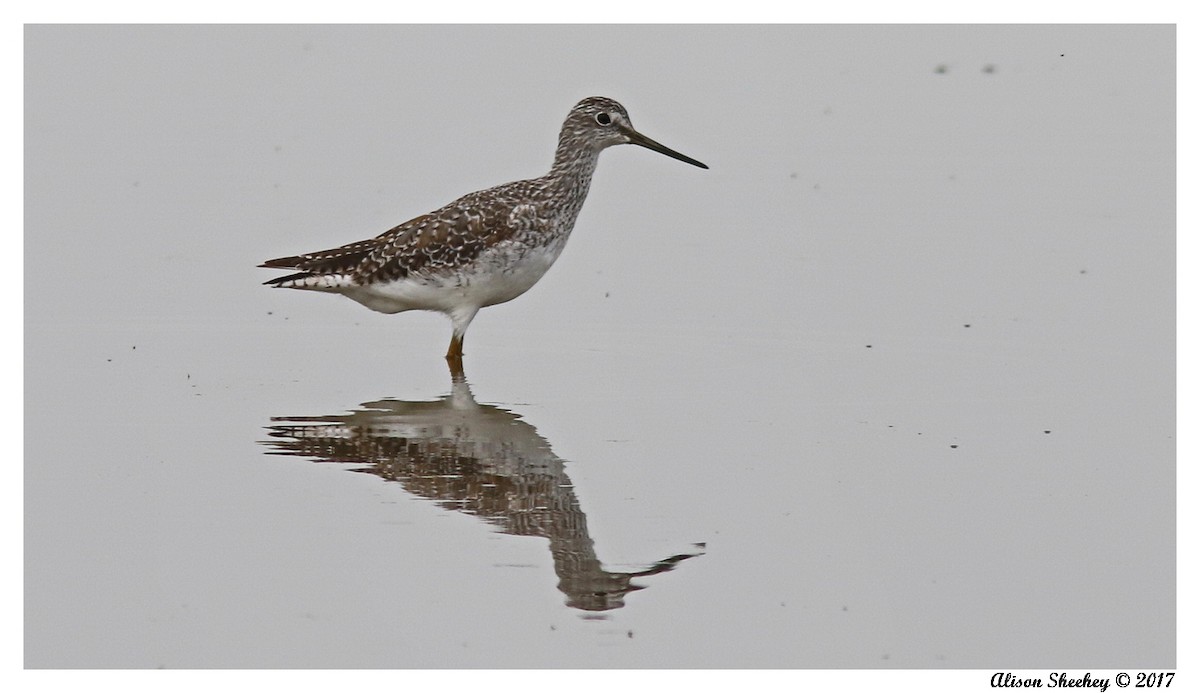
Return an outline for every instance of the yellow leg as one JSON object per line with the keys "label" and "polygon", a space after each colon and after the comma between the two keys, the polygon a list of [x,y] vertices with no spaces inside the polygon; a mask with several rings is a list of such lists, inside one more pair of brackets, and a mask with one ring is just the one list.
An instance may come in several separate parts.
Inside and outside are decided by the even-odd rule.
{"label": "yellow leg", "polygon": [[456,335],[451,341],[449,349],[445,357],[451,374],[452,380],[457,381],[465,380],[465,374],[463,369],[462,350],[462,339]]}
{"label": "yellow leg", "polygon": [[446,357],[447,360],[451,360],[456,359],[461,361],[463,354],[462,345],[463,347],[463,337],[455,333],[452,337]]}
{"label": "yellow leg", "polygon": [[466,306],[459,310],[453,311],[449,314],[453,327],[452,336],[446,356],[452,375],[462,376],[463,345],[466,330],[478,310],[478,307]]}

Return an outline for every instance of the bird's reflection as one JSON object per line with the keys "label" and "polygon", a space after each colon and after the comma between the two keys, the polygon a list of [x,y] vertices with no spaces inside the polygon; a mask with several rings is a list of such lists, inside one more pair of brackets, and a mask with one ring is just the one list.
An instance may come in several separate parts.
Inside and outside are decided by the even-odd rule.
{"label": "bird's reflection", "polygon": [[631,580],[673,569],[681,561],[702,554],[703,544],[696,544],[696,552],[673,555],[632,573],[605,570],[595,552],[583,511],[561,460],[531,424],[508,410],[476,403],[462,370],[453,368],[451,393],[435,401],[382,400],[363,404],[361,410],[339,415],[274,417],[268,429],[273,454],[296,455],[320,461],[364,465],[353,469],[400,483],[409,493],[436,501],[439,505],[480,517],[508,534],[548,538],[560,589],[565,595],[568,606],[587,611],[604,611],[623,607],[625,594],[644,588]]}

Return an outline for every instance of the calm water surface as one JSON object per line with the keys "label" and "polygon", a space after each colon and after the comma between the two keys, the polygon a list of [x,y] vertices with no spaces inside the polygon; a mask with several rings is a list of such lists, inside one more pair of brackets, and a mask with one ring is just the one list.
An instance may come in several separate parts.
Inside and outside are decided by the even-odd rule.
{"label": "calm water surface", "polygon": [[[26,32],[25,663],[27,667],[598,667],[993,668],[1174,667],[1175,657],[1174,201],[1174,32],[1167,27],[459,28],[444,27],[32,28]],[[467,342],[466,379],[453,382],[441,358],[450,327],[436,314],[375,315],[341,298],[265,289],[262,259],[362,239],[474,189],[544,172],[566,109],[591,92],[622,100],[639,129],[710,164],[706,172],[630,147],[606,151],[575,233],[558,263],[530,294],[479,314]],[[410,66],[448,41],[470,48],[457,64]],[[589,59],[617,41],[625,48],[602,66]],[[526,82],[515,65],[546,64]]]}
{"label": "calm water surface", "polygon": [[279,423],[270,427],[270,446],[279,454],[306,457],[319,461],[353,465],[353,469],[400,483],[410,495],[434,501],[441,507],[478,516],[506,534],[547,538],[558,585],[569,606],[585,611],[602,612],[622,607],[626,593],[643,588],[633,580],[666,571],[697,553],[676,554],[635,571],[609,571],[603,567],[588,529],[587,520],[563,463],[533,426],[511,411],[477,403],[464,376],[454,373],[451,393],[435,401],[385,400],[366,404],[352,414],[300,417],[275,417]]}

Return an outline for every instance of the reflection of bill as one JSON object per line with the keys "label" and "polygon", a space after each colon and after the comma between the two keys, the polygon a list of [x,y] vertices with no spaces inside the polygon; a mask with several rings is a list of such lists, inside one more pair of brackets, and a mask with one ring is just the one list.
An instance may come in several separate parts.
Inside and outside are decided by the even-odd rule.
{"label": "reflection of bill", "polygon": [[364,404],[363,409],[349,414],[311,417],[277,417],[269,428],[274,454],[298,455],[319,461],[364,465],[354,469],[400,483],[409,492],[435,501],[444,507],[476,515],[509,534],[548,538],[560,589],[567,597],[567,605],[587,611],[602,611],[623,607],[625,594],[642,588],[631,580],[673,569],[680,561],[702,554],[703,544],[696,544],[696,552],[673,555],[639,571],[613,572],[604,569],[596,554],[581,507],[562,463],[534,427],[506,409],[476,403],[465,379],[456,377],[451,394],[438,400],[414,402],[387,400]]}

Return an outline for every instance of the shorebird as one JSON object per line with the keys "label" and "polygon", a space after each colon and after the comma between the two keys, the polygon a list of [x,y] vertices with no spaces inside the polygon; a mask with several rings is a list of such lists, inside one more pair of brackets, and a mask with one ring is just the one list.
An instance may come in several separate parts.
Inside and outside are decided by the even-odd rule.
{"label": "shorebird", "polygon": [[600,152],[613,145],[635,144],[701,168],[708,167],[635,131],[625,108],[611,98],[588,97],[574,106],[563,123],[552,167],[546,175],[470,193],[438,209],[401,224],[373,238],[326,250],[269,260],[260,267],[299,270],[264,283],[271,286],[341,294],[377,312],[392,314],[416,309],[446,313],[452,324],[452,335],[446,358],[453,370],[460,370],[466,329],[481,308],[507,302],[526,292],[541,278],[561,253],[586,197]]}

